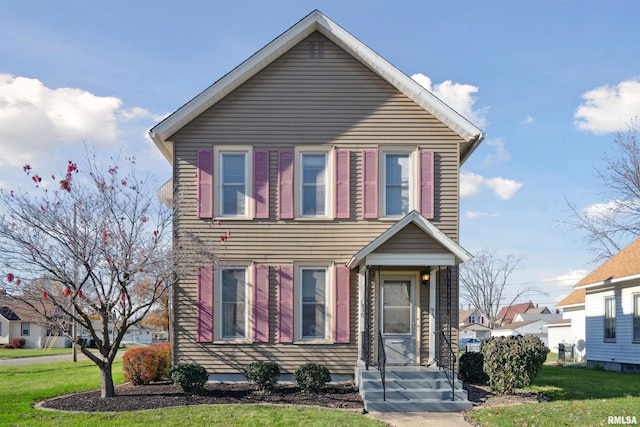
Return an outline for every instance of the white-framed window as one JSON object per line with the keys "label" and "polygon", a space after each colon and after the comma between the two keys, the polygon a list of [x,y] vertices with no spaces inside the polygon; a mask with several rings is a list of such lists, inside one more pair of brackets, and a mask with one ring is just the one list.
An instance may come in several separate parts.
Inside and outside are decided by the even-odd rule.
{"label": "white-framed window", "polygon": [[249,279],[249,267],[245,266],[221,267],[217,273],[214,291],[215,306],[214,311],[214,341],[245,341],[251,339],[251,331],[252,319],[250,314],[252,287]]}
{"label": "white-framed window", "polygon": [[216,217],[247,219],[253,217],[252,192],[253,187],[252,158],[252,147],[239,146],[235,147],[216,147],[214,153],[215,196],[214,211]]}
{"label": "white-framed window", "polygon": [[326,268],[300,268],[300,280],[301,314],[300,319],[301,335],[301,339],[323,340],[327,338],[327,310],[329,306],[327,302],[329,293],[328,290],[328,276]]}
{"label": "white-framed window", "polygon": [[416,191],[418,178],[416,172],[416,160],[417,156],[415,147],[400,147],[386,148],[382,147],[379,152],[379,159],[380,181],[379,189],[380,211],[382,217],[395,218],[402,216],[406,214],[417,207],[417,200]]}
{"label": "white-framed window", "polygon": [[295,165],[296,177],[295,182],[296,188],[295,205],[297,218],[329,218],[333,217],[334,180],[332,147],[296,147]]}
{"label": "white-framed window", "polygon": [[608,297],[604,299],[605,306],[604,325],[604,342],[615,342],[616,338],[616,314],[615,297]]}
{"label": "white-framed window", "polygon": [[30,323],[28,322],[22,322],[21,325],[21,335],[24,336],[29,336],[30,334]]}
{"label": "white-framed window", "polygon": [[640,343],[640,294],[633,294],[633,343]]}

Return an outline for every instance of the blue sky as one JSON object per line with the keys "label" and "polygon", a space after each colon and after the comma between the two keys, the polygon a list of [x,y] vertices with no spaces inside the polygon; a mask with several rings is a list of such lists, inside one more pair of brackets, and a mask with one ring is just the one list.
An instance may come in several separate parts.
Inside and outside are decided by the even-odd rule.
{"label": "blue sky", "polygon": [[519,270],[510,278],[509,293],[531,283],[545,293],[528,295],[535,302],[550,306],[571,291],[571,286],[595,267],[578,234],[562,228],[559,221],[568,215],[565,197],[586,211],[609,201],[594,172],[606,151],[613,148],[613,132],[640,114],[640,36],[638,32],[639,1],[429,1],[20,1],[0,0],[0,187],[10,188],[27,183],[20,168],[26,162],[45,175],[63,170],[68,159],[81,159],[84,141],[96,145],[104,157],[118,152],[137,155],[139,167],[152,171],[160,183],[170,177],[170,167],[146,136],[146,131],[316,8],[408,75],[413,77],[484,130],[488,137],[462,169],[461,244],[472,253],[486,247],[503,254],[514,253],[524,257]]}

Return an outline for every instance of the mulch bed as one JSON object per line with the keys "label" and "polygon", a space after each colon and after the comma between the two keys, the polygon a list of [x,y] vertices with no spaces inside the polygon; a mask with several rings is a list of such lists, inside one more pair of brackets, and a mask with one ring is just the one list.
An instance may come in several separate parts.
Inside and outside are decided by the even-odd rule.
{"label": "mulch bed", "polygon": [[[116,412],[157,409],[180,406],[228,404],[276,404],[301,405],[352,410],[364,412],[364,405],[360,396],[353,383],[331,384],[318,393],[302,393],[296,385],[279,385],[276,390],[268,394],[255,390],[249,383],[207,383],[203,395],[186,395],[181,387],[169,381],[162,381],[143,386],[134,386],[128,383],[116,387],[116,396],[112,398],[102,399],[98,390],[53,398],[39,403],[38,408],[65,411],[92,412]],[[479,408],[514,405],[524,403],[535,403],[545,397],[518,389],[511,395],[496,395],[491,393],[488,386],[463,383],[469,399],[474,405],[474,409]]]}
{"label": "mulch bed", "polygon": [[97,412],[116,412],[155,409],[179,406],[225,404],[277,404],[306,405],[363,411],[364,407],[361,397],[353,383],[330,385],[326,387],[319,393],[302,393],[296,385],[281,385],[269,395],[255,390],[248,383],[206,383],[206,391],[201,395],[186,395],[179,386],[167,381],[141,386],[134,386],[129,383],[116,387],[116,396],[112,398],[102,399],[99,391],[94,391],[58,397],[44,401],[39,404],[39,408],[66,411]]}

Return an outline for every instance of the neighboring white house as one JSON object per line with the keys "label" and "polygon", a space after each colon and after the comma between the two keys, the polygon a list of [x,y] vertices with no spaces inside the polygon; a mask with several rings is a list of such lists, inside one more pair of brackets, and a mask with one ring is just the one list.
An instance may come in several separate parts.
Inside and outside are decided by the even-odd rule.
{"label": "neighboring white house", "polygon": [[474,323],[470,323],[459,327],[459,339],[468,338],[474,338],[482,340],[487,339],[491,337],[491,331],[489,327],[480,324]]}
{"label": "neighboring white house", "polygon": [[585,356],[586,346],[586,328],[585,324],[586,320],[585,311],[585,289],[577,289],[570,294],[556,305],[556,308],[563,310],[562,315],[562,319],[548,324],[548,328],[549,346],[552,352],[558,352],[558,344],[562,343],[566,346],[575,346],[574,351],[577,360],[583,360]]}
{"label": "neighboring white house", "polygon": [[460,312],[459,317],[459,326],[471,324],[477,324],[489,327],[489,318],[477,308],[465,310]]}
{"label": "neighboring white house", "polygon": [[19,301],[8,298],[0,294],[0,344],[12,344],[12,339],[16,338],[20,339],[24,339],[24,348],[41,348],[60,347],[62,348],[71,346],[70,340],[59,335],[49,329],[45,323],[43,318],[31,311]]}
{"label": "neighboring white house", "polygon": [[513,322],[509,324],[491,331],[491,337],[502,336],[516,336],[520,335],[525,336],[525,335],[536,336],[542,340],[544,344],[548,346],[548,338],[545,326],[548,322],[542,319],[532,320]]}
{"label": "neighboring white house", "polygon": [[588,367],[602,366],[604,369],[622,372],[640,372],[640,237],[604,263],[575,285],[575,289],[585,289],[587,360]]}

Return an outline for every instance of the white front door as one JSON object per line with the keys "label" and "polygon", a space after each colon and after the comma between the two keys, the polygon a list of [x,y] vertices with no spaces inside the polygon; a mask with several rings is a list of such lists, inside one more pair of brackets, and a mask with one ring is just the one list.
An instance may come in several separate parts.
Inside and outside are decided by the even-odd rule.
{"label": "white front door", "polygon": [[381,283],[380,314],[380,327],[386,355],[386,363],[392,365],[411,365],[416,363],[415,305],[415,291],[414,280],[408,279],[395,280],[385,279]]}

